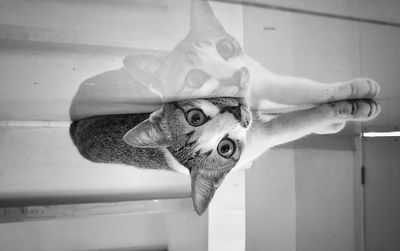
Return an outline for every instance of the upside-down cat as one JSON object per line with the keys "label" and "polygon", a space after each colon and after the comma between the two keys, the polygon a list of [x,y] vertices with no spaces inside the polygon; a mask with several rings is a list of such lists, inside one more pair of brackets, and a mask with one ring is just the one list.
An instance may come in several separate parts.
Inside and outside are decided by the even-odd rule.
{"label": "upside-down cat", "polygon": [[[324,134],[339,132],[347,121],[364,121],[374,119],[379,113],[381,108],[372,100],[379,92],[379,85],[374,81],[367,78],[329,84],[324,84],[305,79],[275,75],[244,54],[237,41],[224,30],[206,1],[192,0],[192,12],[191,29],[188,35],[171,53],[164,57],[140,56],[133,56],[126,58],[123,72],[109,72],[88,80],[83,83],[71,106],[71,115],[72,123],[70,129],[72,139],[82,156],[94,162],[127,164],[140,168],[171,170],[189,174],[192,182],[192,197],[195,210],[200,215],[205,212],[216,190],[229,172],[248,163],[273,146],[295,140],[311,133]],[[156,106],[141,106],[137,109],[128,101],[116,108],[101,110],[82,108],[83,101],[79,93],[85,91],[86,83],[104,85],[125,84],[130,75],[134,80],[147,86],[165,101],[158,110],[154,111]]]}

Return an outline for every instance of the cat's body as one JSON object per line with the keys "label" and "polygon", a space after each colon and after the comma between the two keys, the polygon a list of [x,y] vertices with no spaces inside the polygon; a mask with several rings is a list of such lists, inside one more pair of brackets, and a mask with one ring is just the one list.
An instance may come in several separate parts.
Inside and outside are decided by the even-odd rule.
{"label": "cat's body", "polygon": [[70,135],[74,143],[82,156],[96,163],[111,163],[124,164],[140,168],[174,170],[168,165],[167,158],[161,148],[146,148],[132,147],[123,140],[124,135],[130,130],[150,117],[150,113],[143,113],[141,114],[131,114],[111,115],[97,116],[73,122],[70,127]]}
{"label": "cat's body", "polygon": [[[366,121],[375,118],[380,112],[379,106],[372,100],[379,92],[379,85],[371,79],[359,79],[329,84],[324,84],[301,78],[282,76],[271,73],[258,63],[244,54],[237,41],[225,32],[206,1],[193,0],[191,30],[186,38],[166,57],[140,56],[131,56],[124,59],[124,69],[99,75],[83,83],[71,106],[71,137],[82,156],[94,162],[125,164],[141,168],[172,170],[191,175],[194,208],[200,215],[206,210],[216,190],[229,171],[243,167],[271,147],[301,138],[312,133],[323,134],[335,133],[341,130],[347,121]],[[133,82],[142,84],[149,88],[139,93]],[[112,101],[102,104],[102,100]]]}

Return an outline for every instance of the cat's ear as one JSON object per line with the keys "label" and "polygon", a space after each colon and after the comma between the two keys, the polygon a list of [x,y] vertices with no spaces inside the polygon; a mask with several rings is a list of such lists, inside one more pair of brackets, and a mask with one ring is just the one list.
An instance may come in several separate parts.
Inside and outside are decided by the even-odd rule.
{"label": "cat's ear", "polygon": [[216,17],[210,5],[209,5],[208,1],[204,0],[192,0],[191,5],[191,24],[190,29],[192,32],[213,33],[218,33],[225,32],[224,28],[220,22]]}
{"label": "cat's ear", "polygon": [[151,84],[161,67],[163,62],[163,56],[145,55],[131,55],[124,58],[123,63],[125,68],[138,80],[146,84]]}
{"label": "cat's ear", "polygon": [[139,124],[129,131],[124,135],[123,140],[128,144],[134,147],[140,147],[144,148],[148,147],[152,148],[161,147],[166,147],[171,144],[171,140],[169,136],[160,128],[161,118],[163,111],[162,109],[151,114],[149,119],[146,120]]}
{"label": "cat's ear", "polygon": [[226,174],[221,173],[216,177],[209,177],[201,174],[197,172],[191,174],[191,181],[192,197],[194,208],[198,215],[202,215],[207,209],[214,195],[216,190],[219,186],[224,178]]}

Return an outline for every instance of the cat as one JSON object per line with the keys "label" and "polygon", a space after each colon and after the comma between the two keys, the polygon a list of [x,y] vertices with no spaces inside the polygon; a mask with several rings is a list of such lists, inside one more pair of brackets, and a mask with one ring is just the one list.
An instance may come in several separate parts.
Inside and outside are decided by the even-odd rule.
{"label": "cat", "polygon": [[[71,105],[70,113],[72,122],[70,129],[71,138],[82,156],[94,162],[126,164],[140,168],[171,170],[190,175],[194,209],[200,215],[204,213],[225,176],[232,170],[236,170],[245,166],[271,147],[298,139],[310,134],[328,134],[340,131],[347,121],[365,121],[373,119],[379,114],[380,108],[373,99],[378,95],[380,87],[374,80],[363,78],[337,83],[325,84],[310,80],[273,74],[243,52],[238,42],[224,30],[207,1],[193,0],[190,33],[166,56],[128,56],[124,61],[125,68],[96,76],[82,83]],[[140,83],[141,88],[131,83]],[[108,100],[102,106],[101,100]],[[125,96],[121,97],[121,89]]]}
{"label": "cat", "polygon": [[225,176],[238,162],[244,147],[246,134],[251,121],[250,111],[241,98],[210,98],[208,99],[194,99],[168,103],[164,104],[160,110],[152,113],[96,116],[72,122],[70,129],[70,134],[72,139],[82,156],[94,162],[126,164],[140,168],[171,170],[191,175],[192,184],[192,196],[196,212],[200,215],[205,211],[217,188]]}
{"label": "cat", "polygon": [[191,175],[192,197],[195,210],[200,216],[206,210],[216,190],[220,185],[225,176],[234,168],[238,169],[255,159],[265,151],[273,146],[291,141],[312,133],[324,134],[338,132],[346,121],[366,121],[375,118],[380,112],[379,106],[371,99],[348,100],[326,103],[310,109],[286,113],[278,115],[273,120],[265,120],[257,110],[250,111],[247,105],[239,98],[211,98],[207,99],[197,99],[166,103],[161,109],[152,113],[95,116],[72,122],[70,129],[70,135],[82,156],[94,162],[127,164],[140,168],[171,170]]}

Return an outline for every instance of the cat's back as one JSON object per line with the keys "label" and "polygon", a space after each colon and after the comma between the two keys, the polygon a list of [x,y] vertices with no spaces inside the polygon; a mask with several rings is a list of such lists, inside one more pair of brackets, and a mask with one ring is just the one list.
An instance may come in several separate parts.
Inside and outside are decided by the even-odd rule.
{"label": "cat's back", "polygon": [[113,115],[97,116],[72,122],[70,126],[70,135],[73,142],[83,157],[94,162],[105,163],[112,163],[125,164],[142,168],[161,169],[169,169],[166,163],[166,159],[162,150],[157,148],[136,148],[129,145],[124,142],[123,137],[128,131],[149,117],[150,113],[143,113],[141,114],[131,114]]}

